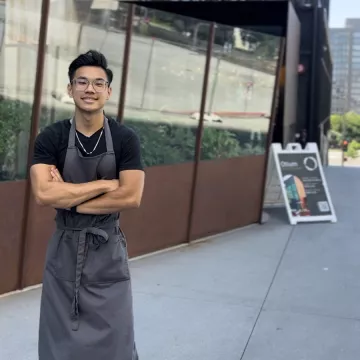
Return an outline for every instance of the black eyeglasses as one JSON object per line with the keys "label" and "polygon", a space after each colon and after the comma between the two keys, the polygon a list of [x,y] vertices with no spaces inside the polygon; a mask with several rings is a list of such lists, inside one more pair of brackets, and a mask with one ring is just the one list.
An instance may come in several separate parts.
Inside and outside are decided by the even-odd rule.
{"label": "black eyeglasses", "polygon": [[109,82],[103,79],[98,79],[90,80],[86,78],[80,77],[82,78],[77,78],[72,80],[72,84],[74,85],[76,90],[80,91],[84,91],[88,89],[90,83],[95,91],[100,93],[105,91],[109,84]]}

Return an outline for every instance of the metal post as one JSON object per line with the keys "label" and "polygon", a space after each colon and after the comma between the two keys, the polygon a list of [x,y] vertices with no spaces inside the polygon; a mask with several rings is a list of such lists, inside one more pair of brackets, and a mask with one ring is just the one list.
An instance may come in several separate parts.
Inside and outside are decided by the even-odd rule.
{"label": "metal post", "polygon": [[216,88],[218,79],[220,63],[221,61],[221,55],[219,55],[217,59],[217,63],[216,65],[214,81],[212,86],[210,102],[209,103],[208,114],[210,115],[212,111],[212,109],[215,93]]}
{"label": "metal post", "polygon": [[29,227],[29,215],[31,191],[30,168],[32,162],[35,140],[38,132],[41,107],[41,100],[43,81],[44,70],[46,51],[46,44],[50,4],[50,0],[42,0],[41,16],[40,25],[38,46],[38,50],[34,94],[29,141],[28,152],[25,195],[24,198],[23,214],[21,234],[21,241],[19,255],[19,264],[18,281],[17,285],[19,289],[25,286],[23,282],[25,273],[24,270],[24,264],[26,256],[26,239]]}
{"label": "metal post", "polygon": [[312,6],[313,14],[313,19],[312,34],[313,38],[312,45],[311,68],[310,88],[309,95],[309,113],[307,125],[308,135],[308,141],[312,142],[315,140],[314,136],[313,125],[317,122],[316,115],[315,111],[316,111],[317,98],[316,93],[317,89],[316,88],[317,63],[318,55],[318,46],[319,48],[318,39],[318,16],[319,18],[318,6]]}
{"label": "metal post", "polygon": [[190,205],[188,219],[188,225],[186,239],[189,243],[191,239],[191,234],[195,201],[196,189],[198,174],[198,169],[200,160],[201,150],[201,145],[203,130],[204,118],[208,84],[211,59],[213,47],[215,31],[215,23],[211,23],[208,41],[206,56],[201,100],[200,107],[199,121],[196,135],[195,152],[193,178],[190,199]]}
{"label": "metal post", "polygon": [[[278,111],[278,107],[279,97],[281,82],[281,74],[283,61],[285,54],[286,39],[281,37],[280,43],[278,60],[274,88],[272,101],[271,116],[269,120],[269,124],[267,138],[267,142],[265,152],[265,160],[264,167],[262,184],[260,202],[260,209],[258,219],[258,223],[262,224],[262,216],[266,190],[267,169],[269,161],[269,157],[271,153],[271,146],[273,138],[274,129],[276,124],[276,118]],[[279,120],[282,121],[282,119]]]}
{"label": "metal post", "polygon": [[80,47],[81,41],[83,30],[83,28],[85,24],[82,22],[80,25],[78,34],[76,47],[77,51],[77,55],[78,54],[80,53]]}
{"label": "metal post", "polygon": [[23,44],[17,44],[16,49],[17,50],[16,65],[17,72],[16,77],[17,82],[16,85],[16,96],[19,100],[21,97],[22,83],[21,78],[22,72],[23,74],[22,68],[23,64],[21,62],[21,57]]}
{"label": "metal post", "polygon": [[207,25],[207,23],[199,22],[201,23],[197,23],[194,30],[193,37],[193,45],[192,43],[193,50],[195,50],[197,46],[197,39],[198,33],[200,26]]}
{"label": "metal post", "polygon": [[144,83],[143,89],[142,98],[140,106],[142,109],[144,105],[146,92],[148,80],[149,74],[150,69],[152,60],[154,46],[155,40],[153,37],[150,47],[150,49],[148,61],[146,73]]}
{"label": "metal post", "polygon": [[132,26],[135,8],[135,6],[133,3],[129,3],[127,18],[126,35],[124,48],[123,61],[123,68],[121,82],[119,99],[118,112],[118,120],[121,124],[123,122],[124,106],[125,106],[126,94],[127,80],[129,63],[130,53],[131,40],[132,36]]}
{"label": "metal post", "polygon": [[56,104],[57,84],[59,64],[60,52],[60,48],[58,45],[55,50],[55,55],[53,79],[53,84],[54,96],[52,96],[51,102],[50,123],[50,124],[55,122],[56,110]]}
{"label": "metal post", "polygon": [[202,23],[197,23],[199,24],[196,24],[193,35],[193,49],[194,51],[196,47],[197,37],[198,31],[201,24]]}

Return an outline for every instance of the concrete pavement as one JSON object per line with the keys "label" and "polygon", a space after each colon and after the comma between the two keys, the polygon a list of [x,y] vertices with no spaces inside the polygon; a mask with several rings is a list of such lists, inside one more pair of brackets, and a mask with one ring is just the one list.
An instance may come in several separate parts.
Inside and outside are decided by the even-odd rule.
{"label": "concrete pavement", "polygon": [[[360,356],[360,301],[359,260],[360,246],[357,239],[360,229],[358,218],[358,199],[360,195],[359,181],[360,169],[332,167],[325,170],[339,223],[303,224],[293,227],[288,225],[284,210],[270,211],[270,222],[261,226],[253,226],[216,237],[204,242],[131,262],[133,282],[137,343],[141,360],[192,360],[196,359],[219,360],[354,360]],[[0,298],[0,359],[13,360],[36,360],[37,330],[40,289]]]}
{"label": "concrete pavement", "polygon": [[346,161],[342,162],[342,151],[338,150],[329,150],[329,154],[328,157],[329,161],[329,165],[334,166],[343,166],[341,165],[348,167],[360,167],[360,157],[354,158],[346,157]]}

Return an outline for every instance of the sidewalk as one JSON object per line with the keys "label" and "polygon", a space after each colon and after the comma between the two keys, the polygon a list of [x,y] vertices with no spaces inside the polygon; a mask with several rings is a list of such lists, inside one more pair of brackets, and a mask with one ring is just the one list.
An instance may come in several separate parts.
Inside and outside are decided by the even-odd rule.
{"label": "sidewalk", "polygon": [[[334,168],[326,169],[328,181],[338,218],[338,224],[305,224],[294,227],[288,225],[283,211],[272,211],[270,222],[261,226],[256,225],[221,236],[208,241],[131,262],[133,280],[137,343],[141,360],[358,360],[360,352],[360,280],[360,243],[358,239],[360,228],[358,209],[360,168]],[[0,360],[37,360],[37,328],[40,290],[32,290],[21,294],[0,298]]]}

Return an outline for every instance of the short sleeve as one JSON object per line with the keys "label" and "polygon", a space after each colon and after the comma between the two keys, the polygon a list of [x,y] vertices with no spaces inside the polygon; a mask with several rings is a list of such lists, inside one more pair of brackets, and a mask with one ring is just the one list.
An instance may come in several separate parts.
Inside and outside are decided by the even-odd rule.
{"label": "short sleeve", "polygon": [[135,132],[131,131],[125,139],[123,140],[121,148],[121,154],[118,165],[119,172],[126,170],[143,170],[142,160],[141,157],[141,153],[140,140]]}
{"label": "short sleeve", "polygon": [[37,137],[35,141],[34,152],[33,158],[32,165],[38,164],[57,165],[56,145],[54,143],[54,136],[52,136],[52,132],[48,129],[44,129]]}

